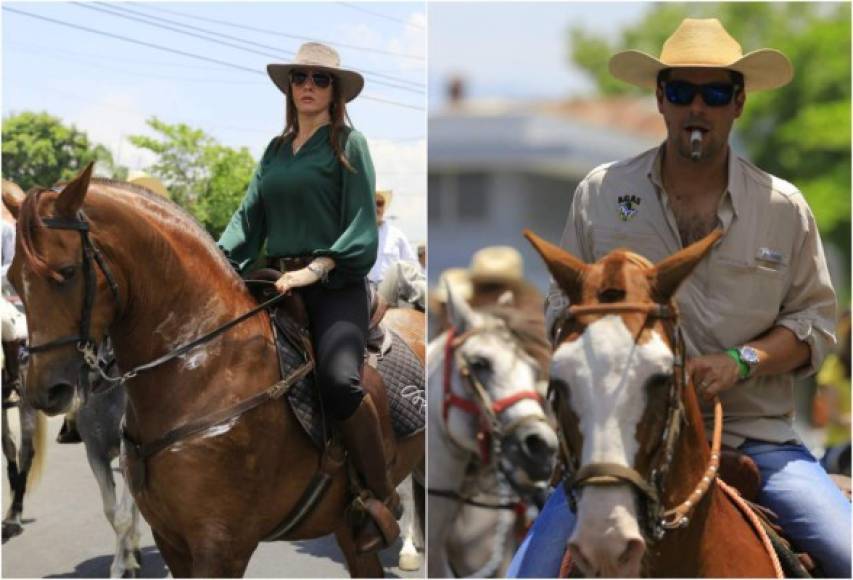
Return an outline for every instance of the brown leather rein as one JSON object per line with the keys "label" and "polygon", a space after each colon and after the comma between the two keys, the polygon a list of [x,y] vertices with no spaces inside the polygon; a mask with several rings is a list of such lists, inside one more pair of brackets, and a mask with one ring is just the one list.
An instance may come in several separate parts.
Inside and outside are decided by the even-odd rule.
{"label": "brown leather rein", "polygon": [[676,506],[668,509],[662,505],[663,488],[666,475],[672,462],[673,454],[681,424],[685,420],[682,396],[683,390],[688,383],[685,361],[685,348],[677,312],[669,305],[657,303],[604,303],[600,304],[570,306],[564,315],[558,333],[558,343],[562,341],[567,330],[566,321],[583,315],[633,313],[646,314],[642,328],[646,327],[650,319],[672,320],[673,330],[670,341],[674,348],[673,377],[669,395],[667,422],[657,447],[649,480],[647,480],[634,469],[621,464],[607,463],[595,463],[578,466],[578,455],[572,453],[562,429],[558,432],[566,461],[567,475],[563,482],[567,499],[576,513],[576,501],[575,492],[583,487],[629,484],[639,491],[645,500],[647,516],[644,520],[644,525],[652,538],[659,541],[668,530],[687,527],[693,510],[707,492],[716,477],[719,465],[722,428],[722,408],[718,396],[714,400],[714,427],[710,459],[703,476],[686,499]]}

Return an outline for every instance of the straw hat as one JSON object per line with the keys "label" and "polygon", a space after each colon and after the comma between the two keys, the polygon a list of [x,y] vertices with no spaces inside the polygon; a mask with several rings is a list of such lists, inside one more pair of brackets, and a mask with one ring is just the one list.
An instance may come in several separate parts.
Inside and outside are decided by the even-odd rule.
{"label": "straw hat", "polygon": [[307,68],[325,71],[332,74],[344,99],[348,102],[354,99],[362,90],[364,83],[362,75],[354,71],[341,68],[339,55],[332,47],[316,42],[309,42],[303,44],[299,49],[292,63],[286,64],[267,64],[267,71],[271,79],[283,93],[288,94],[290,86],[290,71],[299,68]]}
{"label": "straw hat", "polygon": [[141,186],[151,191],[164,197],[169,198],[170,196],[167,189],[160,180],[147,174],[147,173],[135,170],[128,173],[127,182],[136,185]]}
{"label": "straw hat", "polygon": [[521,255],[515,248],[508,246],[490,246],[477,251],[472,258],[469,271],[472,282],[492,282],[509,283],[518,282],[523,279],[523,259]]}
{"label": "straw hat", "polygon": [[658,73],[663,69],[674,68],[719,68],[732,70],[743,74],[747,91],[758,91],[778,88],[789,83],[793,77],[793,66],[784,54],[774,49],[760,49],[744,55],[740,44],[728,33],[717,19],[696,19],[686,18],[665,42],[659,59],[637,50],[629,50],[617,53],[610,59],[609,70],[614,77],[637,86],[654,89]]}
{"label": "straw hat", "polygon": [[441,304],[446,304],[448,299],[446,285],[450,286],[454,295],[467,301],[471,299],[472,293],[472,287],[468,272],[465,268],[450,268],[443,271],[439,278],[438,285],[429,293]]}
{"label": "straw hat", "polygon": [[384,200],[386,209],[391,205],[391,201],[393,197],[393,190],[387,189],[389,190],[376,190],[375,194],[377,198],[381,197]]}

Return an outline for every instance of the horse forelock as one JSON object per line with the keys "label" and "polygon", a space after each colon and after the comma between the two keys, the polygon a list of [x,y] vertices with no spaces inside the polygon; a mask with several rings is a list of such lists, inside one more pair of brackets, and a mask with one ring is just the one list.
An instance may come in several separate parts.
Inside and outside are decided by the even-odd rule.
{"label": "horse forelock", "polygon": [[18,234],[21,258],[37,276],[61,279],[57,271],[51,268],[36,246],[37,232],[44,229],[44,224],[39,212],[40,208],[43,204],[42,199],[43,194],[50,192],[50,189],[36,186],[28,191],[19,211],[18,221]]}

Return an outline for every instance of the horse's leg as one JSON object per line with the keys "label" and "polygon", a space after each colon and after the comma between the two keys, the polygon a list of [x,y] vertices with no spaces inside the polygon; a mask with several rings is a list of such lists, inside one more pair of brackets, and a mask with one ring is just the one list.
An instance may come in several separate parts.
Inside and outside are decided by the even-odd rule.
{"label": "horse's leg", "polygon": [[19,534],[22,530],[20,519],[20,507],[23,502],[18,500],[19,471],[16,446],[9,426],[7,410],[5,407],[2,412],[2,442],[3,452],[7,462],[7,475],[13,499],[2,522],[2,533],[4,540]]}
{"label": "horse's leg", "polygon": [[233,541],[234,537],[233,531],[222,533],[217,527],[217,533],[196,533],[201,539],[198,545],[190,548],[191,554],[191,576],[202,578],[235,578],[243,576],[257,544],[252,547],[242,546]]}
{"label": "horse's leg", "polygon": [[152,534],[156,545],[168,568],[173,578],[187,578],[191,576],[192,566],[192,562],[190,554],[177,548],[165,540],[162,536],[152,529]]}
{"label": "horse's leg", "polygon": [[141,567],[141,552],[139,548],[140,537],[139,528],[139,512],[128,485],[125,483],[118,506],[115,513],[114,525],[117,535],[117,548],[116,557],[122,559],[124,571],[123,577],[136,577],[137,572]]}
{"label": "horse's leg", "polygon": [[[23,504],[30,476],[30,472],[36,452],[35,445],[36,432],[38,428],[38,412],[21,399],[18,404],[20,420],[21,440],[21,445],[15,480],[12,485],[13,499],[3,523],[4,535],[8,537],[14,536],[22,531],[22,520]],[[12,469],[10,464],[9,476],[12,477]]]}
{"label": "horse's leg", "polygon": [[341,524],[336,528],[335,533],[336,539],[342,551],[346,561],[350,576],[354,578],[378,578],[384,576],[384,572],[378,556],[378,552],[358,553],[356,547],[352,529],[345,517]]}
{"label": "horse's leg", "polygon": [[125,529],[129,523],[119,522],[119,514],[117,508],[115,488],[115,483],[110,464],[110,459],[101,452],[97,437],[92,438],[85,429],[82,434],[86,448],[87,459],[100,491],[104,516],[110,524],[116,535],[116,547],[114,556],[110,569],[110,578],[121,578],[127,570],[125,565],[124,544]]}
{"label": "horse's leg", "polygon": [[404,509],[403,515],[400,525],[402,532],[403,545],[398,557],[398,564],[401,569],[407,571],[412,571],[417,570],[420,566],[420,557],[414,543],[414,538],[416,531],[416,525],[415,504],[413,488],[414,483],[413,479],[410,475],[398,486],[398,490]]}

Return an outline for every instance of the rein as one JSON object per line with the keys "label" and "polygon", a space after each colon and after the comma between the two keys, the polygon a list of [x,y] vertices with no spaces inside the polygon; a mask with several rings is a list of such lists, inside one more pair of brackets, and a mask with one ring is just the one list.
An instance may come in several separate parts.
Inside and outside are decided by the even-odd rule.
{"label": "rein", "polygon": [[[596,463],[577,466],[577,455],[572,453],[567,441],[560,430],[560,442],[564,452],[567,476],[562,483],[572,510],[576,512],[576,491],[586,486],[601,486],[630,484],[645,498],[647,511],[645,525],[653,539],[660,540],[668,530],[686,527],[689,523],[692,512],[707,492],[716,476],[719,465],[722,429],[722,407],[718,396],[714,400],[714,427],[710,460],[702,477],[688,497],[675,507],[666,509],[662,504],[664,482],[673,458],[674,450],[680,428],[685,419],[682,396],[687,381],[684,340],[676,311],[669,305],[657,303],[607,303],[599,304],[570,306],[561,323],[583,315],[633,312],[645,314],[646,318],[641,329],[646,327],[650,318],[671,321],[674,327],[671,340],[674,346],[673,379],[669,394],[667,421],[652,462],[654,466],[648,481],[634,469],[620,464],[608,463]],[[562,324],[558,332],[558,342],[563,339],[568,325]]]}
{"label": "rein", "polygon": [[98,361],[97,346],[90,334],[91,319],[96,292],[95,281],[95,273],[92,263],[93,259],[106,279],[116,303],[121,311],[121,303],[118,286],[106,261],[89,236],[90,229],[84,213],[79,211],[76,220],[57,218],[44,219],[43,224],[50,229],[80,231],[83,258],[82,265],[84,280],[84,297],[79,334],[60,338],[27,349],[28,354],[36,354],[71,344],[75,344],[82,357],[80,380],[84,393],[89,391],[89,370],[97,372],[108,386],[105,391],[124,384],[141,373],[158,367],[213,339],[283,299],[284,295],[278,295],[268,300],[196,339],[182,345],[154,360],[137,366],[116,377],[110,376]]}

